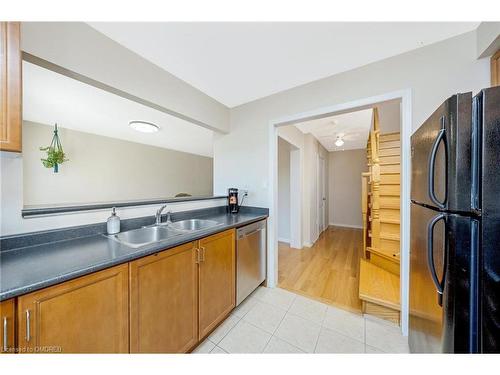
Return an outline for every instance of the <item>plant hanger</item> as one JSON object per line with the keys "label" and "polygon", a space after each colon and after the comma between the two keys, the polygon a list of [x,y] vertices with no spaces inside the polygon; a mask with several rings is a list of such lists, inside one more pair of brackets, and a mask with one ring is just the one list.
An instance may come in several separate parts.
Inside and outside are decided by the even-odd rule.
{"label": "plant hanger", "polygon": [[68,160],[63,150],[58,133],[57,122],[55,125],[54,134],[50,146],[46,147],[40,147],[40,151],[44,151],[47,153],[47,157],[45,159],[41,159],[43,166],[47,168],[54,168],[54,173],[58,173],[58,169],[59,165]]}

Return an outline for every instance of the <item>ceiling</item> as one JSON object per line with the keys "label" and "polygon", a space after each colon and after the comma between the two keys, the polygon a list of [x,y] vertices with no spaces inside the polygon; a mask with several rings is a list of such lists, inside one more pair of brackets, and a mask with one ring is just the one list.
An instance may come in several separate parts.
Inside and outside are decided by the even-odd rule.
{"label": "ceiling", "polygon": [[[23,66],[23,119],[29,121],[50,125],[56,123],[61,127],[104,136],[200,155],[212,157],[213,153],[213,132],[207,129],[135,102],[110,93],[65,76],[24,61]],[[160,127],[160,131],[153,133],[141,133],[132,129],[128,124],[131,120],[140,120],[154,123]]]}
{"label": "ceiling", "polygon": [[121,44],[227,106],[231,108],[290,88],[387,58],[473,30],[480,23],[468,22],[397,22],[334,22],[316,23],[298,22],[264,23],[260,22],[244,23],[199,22],[195,23],[94,22],[91,26]]}
{"label": "ceiling", "polygon": [[[310,134],[314,136],[328,152],[357,149],[364,149],[367,143],[369,131],[371,126],[372,112],[372,108],[347,113],[308,121],[294,125],[305,134]],[[340,134],[345,143],[339,147],[335,145],[335,141]]]}

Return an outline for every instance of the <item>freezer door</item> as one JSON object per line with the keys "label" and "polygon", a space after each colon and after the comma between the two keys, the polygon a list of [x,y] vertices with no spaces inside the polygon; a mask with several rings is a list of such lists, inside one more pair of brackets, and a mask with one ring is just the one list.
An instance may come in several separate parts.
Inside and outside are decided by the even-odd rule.
{"label": "freezer door", "polygon": [[471,320],[473,303],[471,266],[474,261],[472,254],[477,251],[474,238],[474,226],[478,223],[469,217],[446,213],[437,211],[412,203],[411,208],[410,274],[410,330],[409,341],[411,351],[419,353],[434,353],[438,352],[461,353],[475,351],[474,342],[474,335],[477,330],[475,320]]}
{"label": "freezer door", "polygon": [[472,93],[453,95],[437,109],[411,137],[412,178],[411,185],[411,200],[415,202],[428,205],[437,209],[459,212],[471,212],[471,129]]}

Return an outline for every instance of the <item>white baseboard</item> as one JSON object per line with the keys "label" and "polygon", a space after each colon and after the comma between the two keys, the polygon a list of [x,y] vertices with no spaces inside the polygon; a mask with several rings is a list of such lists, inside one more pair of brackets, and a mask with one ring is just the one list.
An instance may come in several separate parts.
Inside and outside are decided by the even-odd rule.
{"label": "white baseboard", "polygon": [[336,226],[349,228],[362,229],[362,226],[354,225],[339,223],[329,223],[330,226]]}
{"label": "white baseboard", "polygon": [[313,246],[313,244],[309,242],[304,242],[303,245],[303,247],[307,247],[309,248]]}
{"label": "white baseboard", "polygon": [[282,238],[278,237],[278,242],[282,242],[290,244],[290,239]]}

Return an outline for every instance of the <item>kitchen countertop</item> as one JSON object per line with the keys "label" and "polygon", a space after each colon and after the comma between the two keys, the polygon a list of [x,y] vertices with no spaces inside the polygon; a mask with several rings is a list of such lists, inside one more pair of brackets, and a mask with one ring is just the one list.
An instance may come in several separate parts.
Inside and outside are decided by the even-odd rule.
{"label": "kitchen countertop", "polygon": [[269,216],[261,212],[246,212],[233,215],[219,212],[206,214],[200,218],[218,221],[220,225],[207,229],[183,234],[158,242],[138,248],[132,248],[113,239],[104,234],[99,234],[7,250],[0,252],[0,301],[21,295],[117,265],[152,254],[220,232],[228,229],[240,227],[253,222],[265,219]]}

